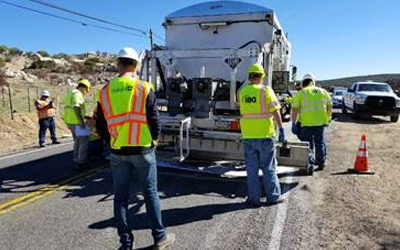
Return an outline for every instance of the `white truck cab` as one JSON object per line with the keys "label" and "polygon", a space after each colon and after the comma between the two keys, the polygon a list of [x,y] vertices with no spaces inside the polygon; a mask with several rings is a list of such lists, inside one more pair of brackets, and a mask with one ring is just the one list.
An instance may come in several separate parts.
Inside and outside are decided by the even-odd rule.
{"label": "white truck cab", "polygon": [[400,109],[400,98],[396,95],[392,89],[387,83],[373,82],[353,82],[347,92],[343,98],[342,113],[347,113],[348,109],[352,111],[355,118],[358,118],[359,114],[375,115],[390,116],[391,122],[397,122],[399,117]]}

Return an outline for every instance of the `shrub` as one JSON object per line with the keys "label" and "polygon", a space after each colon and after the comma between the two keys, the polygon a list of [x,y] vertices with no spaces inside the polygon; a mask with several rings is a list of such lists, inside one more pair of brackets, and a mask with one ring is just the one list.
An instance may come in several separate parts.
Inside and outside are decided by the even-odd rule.
{"label": "shrub", "polygon": [[4,73],[0,71],[0,86],[7,86],[8,84],[5,76]]}
{"label": "shrub", "polygon": [[100,62],[101,61],[97,58],[90,58],[86,60],[85,61],[85,65],[90,67],[94,67],[96,63]]}
{"label": "shrub", "polygon": [[4,45],[0,45],[0,53],[7,53],[8,52],[8,48]]}
{"label": "shrub", "polygon": [[53,58],[58,59],[67,59],[65,60],[69,59],[70,56],[67,54],[63,53],[60,53],[53,55]]}
{"label": "shrub", "polygon": [[54,61],[34,61],[30,67],[28,68],[33,69],[54,69],[56,65]]}
{"label": "shrub", "polygon": [[23,51],[22,51],[17,48],[9,48],[8,50],[8,54],[12,56],[21,55],[23,54]]}
{"label": "shrub", "polygon": [[50,54],[47,52],[43,50],[39,50],[38,52],[37,50],[37,54],[41,55],[43,57],[50,57]]}
{"label": "shrub", "polygon": [[4,67],[6,63],[5,58],[4,60],[1,56],[0,59],[0,68]]}

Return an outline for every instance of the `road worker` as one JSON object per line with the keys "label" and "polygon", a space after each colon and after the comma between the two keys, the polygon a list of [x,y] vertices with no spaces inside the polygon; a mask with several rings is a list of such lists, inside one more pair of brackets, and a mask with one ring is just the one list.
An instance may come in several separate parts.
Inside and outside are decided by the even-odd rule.
{"label": "road worker", "polygon": [[[289,102],[292,109],[293,103],[296,99],[296,96],[298,92],[302,89],[302,82],[300,81],[296,81],[295,84],[295,89],[296,93],[293,95],[292,93],[290,97],[285,99],[285,101]],[[298,120],[295,124],[295,126],[292,126],[292,133],[296,135],[298,137],[300,132],[301,126],[300,122]]]}
{"label": "road worker", "polygon": [[[310,158],[310,164],[319,167],[315,170],[320,170],[324,169],[326,162],[326,154],[327,156],[325,137],[324,132],[331,119],[332,111],[332,104],[330,95],[326,90],[315,86],[315,77],[311,74],[306,74],[303,79],[302,84],[302,89],[297,94],[293,102],[292,111],[292,131],[298,134],[300,140],[310,142],[310,149],[315,149],[315,156]],[[296,126],[296,122],[300,122],[300,131],[297,130]]]}
{"label": "road worker", "polygon": [[76,169],[82,169],[86,168],[87,161],[88,157],[88,147],[90,131],[86,121],[86,107],[85,100],[84,96],[91,90],[91,84],[87,79],[83,79],[78,82],[76,89],[69,92],[67,96],[64,100],[64,121],[67,125],[72,134],[74,141],[74,146],[73,159]]}
{"label": "road worker", "polygon": [[264,69],[259,64],[252,64],[248,71],[248,83],[242,86],[239,90],[240,111],[241,117],[240,121],[241,131],[244,147],[247,176],[248,197],[246,203],[252,207],[257,207],[261,206],[261,198],[262,188],[259,179],[259,168],[263,173],[263,184],[267,199],[267,204],[275,204],[281,202],[281,192],[278,178],[276,172],[277,162],[275,154],[275,148],[274,141],[275,133],[274,120],[279,130],[279,142],[283,142],[285,138],[284,131],[282,127],[282,121],[279,110],[280,105],[274,92],[270,87],[263,85],[263,79],[265,76]]}
{"label": "road worker", "polygon": [[51,136],[52,144],[57,144],[61,143],[57,140],[56,135],[55,112],[55,110],[53,106],[53,102],[50,98],[50,92],[47,90],[43,90],[41,93],[40,99],[36,100],[34,104],[37,110],[39,122],[39,147],[45,147],[45,136],[48,128]]}
{"label": "road worker", "polygon": [[174,234],[167,233],[162,220],[160,204],[157,188],[157,169],[155,149],[161,128],[154,90],[151,83],[140,80],[136,74],[139,67],[139,58],[137,52],[132,48],[124,48],[119,52],[118,61],[119,77],[114,79],[101,90],[99,98],[96,126],[98,133],[104,138],[110,137],[111,154],[110,163],[113,171],[114,191],[114,214],[117,224],[118,233],[120,237],[121,249],[132,249],[134,245],[134,239],[128,219],[129,189],[133,180],[134,170],[140,181],[153,238],[154,242],[154,249],[163,249],[173,244],[175,240]]}

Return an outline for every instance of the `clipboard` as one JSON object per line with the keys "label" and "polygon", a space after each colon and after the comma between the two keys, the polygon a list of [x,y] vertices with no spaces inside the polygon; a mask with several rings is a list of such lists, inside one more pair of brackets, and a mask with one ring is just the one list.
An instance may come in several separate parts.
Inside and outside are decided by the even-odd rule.
{"label": "clipboard", "polygon": [[84,128],[83,129],[80,125],[76,125],[75,128],[75,134],[78,138],[79,137],[89,136],[91,132],[90,129],[91,128],[87,125],[86,124]]}

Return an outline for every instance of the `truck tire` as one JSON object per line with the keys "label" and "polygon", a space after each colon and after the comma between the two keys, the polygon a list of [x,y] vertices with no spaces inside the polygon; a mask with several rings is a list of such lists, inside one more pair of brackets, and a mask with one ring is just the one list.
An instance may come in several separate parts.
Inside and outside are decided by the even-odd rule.
{"label": "truck tire", "polygon": [[398,121],[399,117],[399,115],[394,115],[396,116],[391,116],[390,119],[390,121],[396,123]]}
{"label": "truck tire", "polygon": [[347,110],[344,102],[343,100],[342,107],[342,112],[343,114],[347,114]]}
{"label": "truck tire", "polygon": [[353,119],[359,119],[360,118],[357,108],[355,101],[353,104],[353,116],[352,114]]}

